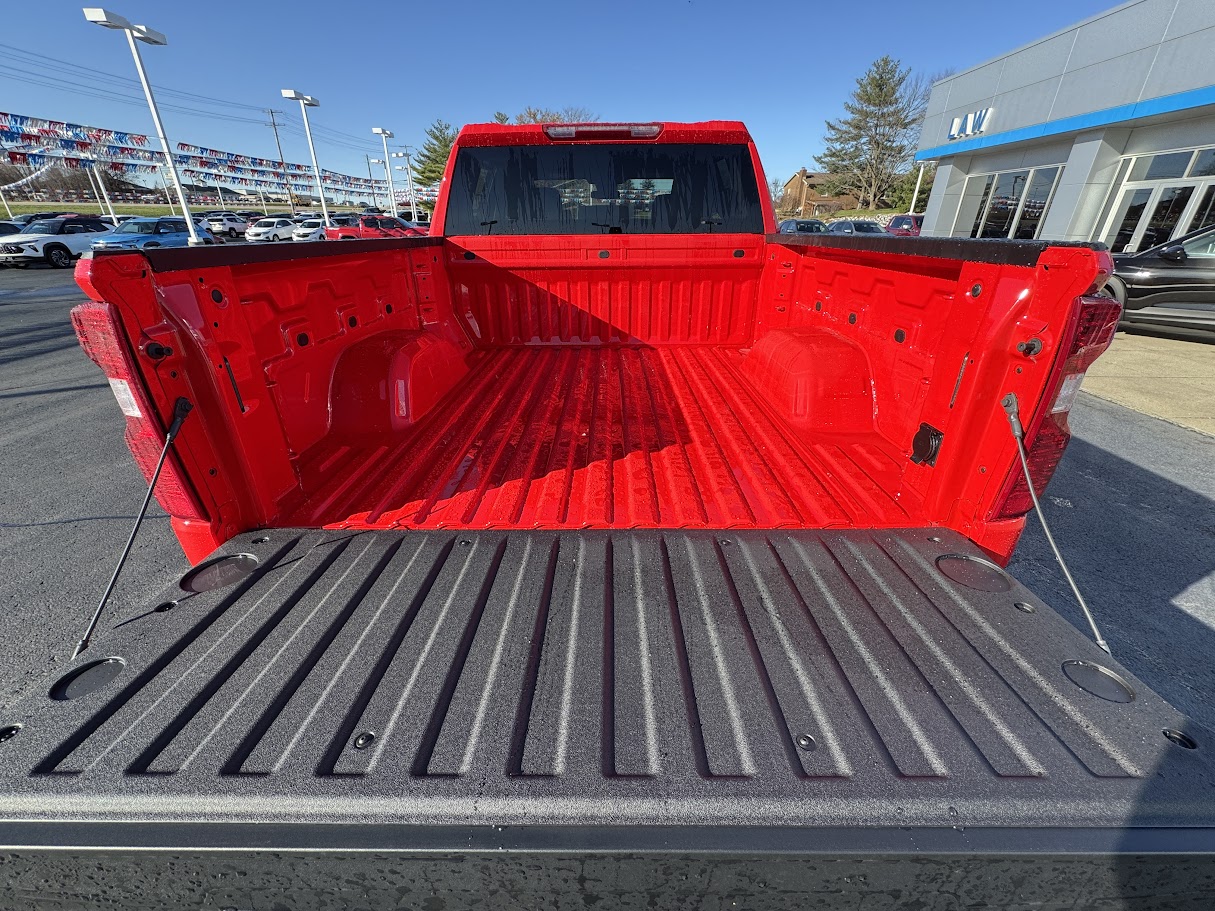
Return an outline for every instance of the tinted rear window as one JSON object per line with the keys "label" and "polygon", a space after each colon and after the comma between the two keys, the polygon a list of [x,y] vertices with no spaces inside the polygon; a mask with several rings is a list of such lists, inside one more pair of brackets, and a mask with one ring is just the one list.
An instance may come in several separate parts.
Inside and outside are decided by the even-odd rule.
{"label": "tinted rear window", "polygon": [[459,151],[451,182],[445,231],[448,235],[525,234],[594,234],[763,233],[763,223],[758,189],[748,148],[744,145],[638,144],[464,148]]}

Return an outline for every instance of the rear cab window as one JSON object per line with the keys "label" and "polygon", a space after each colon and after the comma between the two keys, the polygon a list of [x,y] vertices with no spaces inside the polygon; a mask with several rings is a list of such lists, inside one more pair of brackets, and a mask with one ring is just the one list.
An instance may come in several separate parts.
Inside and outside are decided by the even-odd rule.
{"label": "rear cab window", "polygon": [[449,189],[445,234],[453,235],[763,233],[763,219],[758,188],[748,146],[741,144],[623,144],[537,145],[460,148]]}

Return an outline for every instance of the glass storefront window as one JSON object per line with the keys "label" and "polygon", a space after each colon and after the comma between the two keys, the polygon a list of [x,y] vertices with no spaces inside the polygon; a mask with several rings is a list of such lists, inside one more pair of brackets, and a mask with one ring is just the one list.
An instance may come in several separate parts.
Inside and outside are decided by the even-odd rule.
{"label": "glass storefront window", "polygon": [[1110,245],[1113,252],[1125,252],[1131,241],[1136,228],[1152,194],[1151,188],[1143,188],[1125,192],[1115,214],[1116,233]]}
{"label": "glass storefront window", "polygon": [[957,233],[966,232],[965,236],[976,237],[981,226],[994,180],[994,175],[982,175],[968,178],[961,201],[954,231]]}
{"label": "glass storefront window", "polygon": [[953,229],[954,236],[968,236],[974,238],[995,238],[1033,239],[1038,235],[1049,207],[1055,186],[1063,169],[1060,165],[972,176],[967,180]]}
{"label": "glass storefront window", "polygon": [[1215,176],[1215,148],[1199,150],[1189,174],[1192,177],[1206,177]]}
{"label": "glass storefront window", "polygon": [[1215,224],[1215,147],[1203,148],[1123,158],[1120,163],[1111,192],[1091,236],[1105,241],[1115,253],[1142,251]]}
{"label": "glass storefront window", "polygon": [[1193,193],[1194,187],[1189,185],[1164,188],[1144,229],[1143,236],[1137,246],[1137,250],[1145,250],[1165,242],[1172,236]]}
{"label": "glass storefront window", "polygon": [[980,229],[979,236],[986,238],[998,238],[1007,237],[1018,208],[1029,175],[1028,171],[1003,172],[997,176],[987,216]]}
{"label": "glass storefront window", "polygon": [[1207,187],[1199,202],[1193,218],[1187,228],[1187,233],[1215,225],[1215,183]]}
{"label": "glass storefront window", "polygon": [[1040,168],[1033,172],[1013,235],[1014,239],[1034,239],[1047,210],[1052,190],[1060,170],[1059,168]]}
{"label": "glass storefront window", "polygon": [[1159,154],[1150,156],[1140,156],[1136,160],[1129,177],[1131,181],[1177,178],[1184,176],[1193,153],[1192,151]]}

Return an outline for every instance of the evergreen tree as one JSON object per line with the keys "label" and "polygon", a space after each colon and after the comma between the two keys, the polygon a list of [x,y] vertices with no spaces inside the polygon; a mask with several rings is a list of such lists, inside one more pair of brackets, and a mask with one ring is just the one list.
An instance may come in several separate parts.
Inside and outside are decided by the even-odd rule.
{"label": "evergreen tree", "polygon": [[902,67],[898,61],[887,55],[874,62],[861,78],[845,106],[846,116],[839,120],[826,122],[825,151],[816,158],[818,165],[829,174],[825,189],[834,194],[848,193],[857,197],[860,205],[875,210],[880,200],[892,192],[901,173],[913,157],[928,89],[923,80],[910,78],[910,70]]}
{"label": "evergreen tree", "polygon": [[497,111],[493,116],[493,122],[500,124],[509,124],[511,119],[509,114],[502,111]]}
{"label": "evergreen tree", "polygon": [[426,131],[426,138],[413,162],[414,179],[420,187],[429,187],[437,185],[442,179],[456,136],[456,130],[448,123],[440,119],[431,124]]}

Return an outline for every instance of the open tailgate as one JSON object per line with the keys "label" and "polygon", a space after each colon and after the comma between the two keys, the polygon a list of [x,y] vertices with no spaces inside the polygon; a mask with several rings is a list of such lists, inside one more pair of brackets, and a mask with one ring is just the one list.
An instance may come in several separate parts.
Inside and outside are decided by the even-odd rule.
{"label": "open tailgate", "polygon": [[1210,739],[959,535],[948,531],[747,532],[277,531],[245,534],[97,638],[87,652],[1,716],[0,841],[12,894],[80,900],[120,895],[142,908],[130,885],[175,859],[183,875],[149,885],[148,908],[168,896],[240,907],[272,893],[293,909],[338,892],[385,907],[407,886],[463,907],[499,888],[525,904],[557,892],[601,897],[637,893],[660,903],[764,895],[767,907],[802,907],[809,896],[966,889],[995,908],[1036,895],[1136,894],[1211,901],[1210,859],[1215,853],[1215,770]]}

